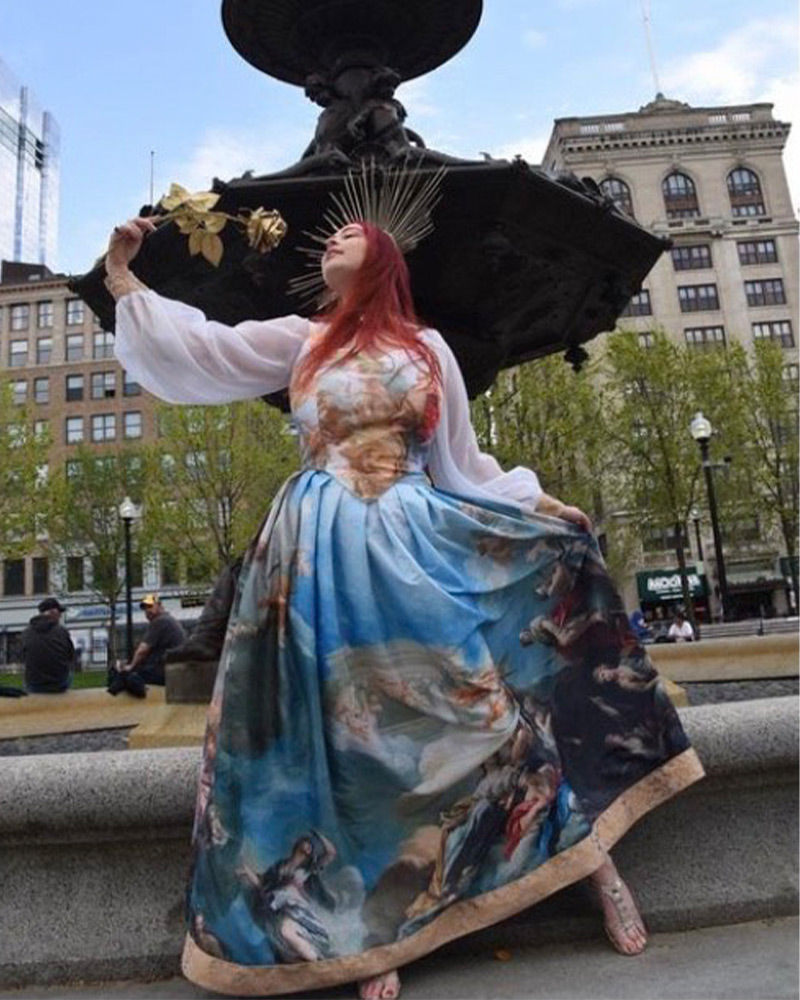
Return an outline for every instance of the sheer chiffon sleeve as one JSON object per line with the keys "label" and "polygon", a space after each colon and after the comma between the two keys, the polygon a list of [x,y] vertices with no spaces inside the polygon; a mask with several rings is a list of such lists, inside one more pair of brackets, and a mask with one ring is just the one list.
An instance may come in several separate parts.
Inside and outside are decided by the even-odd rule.
{"label": "sheer chiffon sleeve", "polygon": [[471,421],[468,398],[461,371],[452,352],[442,337],[434,331],[426,331],[426,338],[437,354],[442,370],[443,396],[440,420],[434,435],[428,465],[428,469],[435,486],[459,494],[514,504],[529,511],[535,508],[543,492],[536,473],[526,467],[517,467],[505,473],[493,457],[480,451]]}
{"label": "sheer chiffon sleeve", "polygon": [[309,321],[297,315],[262,321],[246,321],[232,327],[206,318],[200,310],[146,290],[124,295],[116,305],[115,355],[130,377],[151,393],[170,403],[219,404],[279,391],[288,385],[292,369],[308,333]]}

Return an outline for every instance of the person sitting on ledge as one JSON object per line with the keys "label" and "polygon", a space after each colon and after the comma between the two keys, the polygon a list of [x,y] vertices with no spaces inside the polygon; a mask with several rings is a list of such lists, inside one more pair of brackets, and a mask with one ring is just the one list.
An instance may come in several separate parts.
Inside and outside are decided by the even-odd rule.
{"label": "person sitting on ledge", "polygon": [[124,690],[138,697],[145,697],[147,684],[165,685],[165,670],[164,659],[168,651],[182,644],[187,636],[181,624],[165,609],[157,594],[148,594],[141,601],[139,606],[144,612],[149,624],[143,640],[139,643],[130,662],[113,669],[108,688],[110,694],[115,695]]}
{"label": "person sitting on ledge", "polygon": [[62,613],[67,610],[55,597],[47,597],[38,604],[38,614],[32,617],[22,637],[22,658],[24,665],[24,688],[29,693],[63,693],[71,686],[75,662],[75,649],[68,631],[60,622]]}

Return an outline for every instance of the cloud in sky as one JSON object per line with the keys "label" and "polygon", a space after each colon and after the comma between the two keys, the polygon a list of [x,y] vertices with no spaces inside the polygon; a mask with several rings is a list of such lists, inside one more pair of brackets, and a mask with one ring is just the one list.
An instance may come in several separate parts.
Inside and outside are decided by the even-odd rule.
{"label": "cloud in sky", "polygon": [[522,36],[524,44],[529,48],[534,49],[539,49],[545,47],[547,40],[547,36],[545,32],[532,28],[525,31]]}
{"label": "cloud in sky", "polygon": [[281,129],[279,140],[266,129],[255,130],[214,128],[205,132],[193,150],[183,159],[163,164],[156,163],[156,197],[174,181],[193,191],[208,190],[214,177],[227,180],[251,170],[256,174],[269,173],[285,168],[300,158],[310,138],[306,131]]}
{"label": "cloud in sky", "polygon": [[401,102],[408,113],[409,118],[431,118],[440,115],[440,107],[431,100],[429,93],[428,77],[421,77],[403,83],[397,92],[397,97]]}
{"label": "cloud in sky", "polygon": [[[796,67],[796,42],[799,27],[795,17],[773,19],[757,18],[727,34],[716,47],[696,52],[668,62],[662,75],[664,89],[667,95],[698,105],[733,104],[765,101],[773,103],[775,117],[790,122],[796,117],[800,94],[800,81]],[[784,154],[784,164],[796,206],[800,202],[800,137],[795,129],[789,139]]]}
{"label": "cloud in sky", "polygon": [[548,131],[521,137],[489,150],[492,156],[499,159],[512,159],[518,155],[532,165],[540,165],[552,131]]}
{"label": "cloud in sky", "polygon": [[793,18],[777,19],[756,19],[727,34],[715,48],[698,51],[669,61],[662,75],[666,92],[671,96],[708,103],[742,103],[758,99],[775,73],[775,67],[793,67],[796,53],[797,21]]}

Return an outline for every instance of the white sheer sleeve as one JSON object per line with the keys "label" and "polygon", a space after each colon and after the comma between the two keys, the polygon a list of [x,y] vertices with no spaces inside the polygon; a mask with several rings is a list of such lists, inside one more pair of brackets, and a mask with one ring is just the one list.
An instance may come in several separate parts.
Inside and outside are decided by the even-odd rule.
{"label": "white sheer sleeve", "polygon": [[458,494],[516,504],[530,511],[534,509],[543,492],[536,474],[528,468],[520,467],[504,472],[496,460],[488,454],[481,452],[471,422],[467,393],[459,366],[452,352],[442,337],[434,331],[425,331],[426,338],[437,354],[442,370],[443,392],[441,417],[433,438],[428,467],[434,485]]}
{"label": "white sheer sleeve", "polygon": [[159,398],[172,403],[218,404],[279,391],[288,385],[294,364],[308,333],[309,321],[299,316],[288,316],[272,320],[243,322],[233,327],[207,319],[199,309],[165,298],[150,290],[127,293],[116,304],[115,355],[130,377]]}

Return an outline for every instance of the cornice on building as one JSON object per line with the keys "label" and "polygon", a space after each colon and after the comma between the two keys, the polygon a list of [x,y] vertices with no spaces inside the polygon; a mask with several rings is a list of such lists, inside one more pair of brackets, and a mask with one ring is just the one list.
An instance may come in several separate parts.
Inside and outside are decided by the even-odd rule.
{"label": "cornice on building", "polygon": [[556,150],[569,155],[614,152],[628,149],[635,150],[640,157],[650,147],[662,155],[664,149],[677,146],[712,147],[724,144],[774,144],[778,150],[783,150],[792,125],[772,118],[772,104],[765,103],[745,105],[694,108],[662,97],[636,112],[586,117],[556,118],[544,160],[548,167]]}

